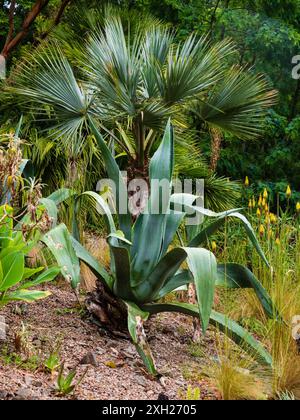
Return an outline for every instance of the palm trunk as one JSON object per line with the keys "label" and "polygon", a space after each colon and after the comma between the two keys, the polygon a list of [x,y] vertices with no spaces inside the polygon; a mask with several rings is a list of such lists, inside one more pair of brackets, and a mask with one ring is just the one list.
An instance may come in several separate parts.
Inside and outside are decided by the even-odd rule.
{"label": "palm trunk", "polygon": [[222,140],[222,136],[219,130],[214,128],[211,131],[212,140],[211,141],[211,160],[210,167],[213,172],[215,172],[217,168],[218,160],[219,162],[221,148]]}

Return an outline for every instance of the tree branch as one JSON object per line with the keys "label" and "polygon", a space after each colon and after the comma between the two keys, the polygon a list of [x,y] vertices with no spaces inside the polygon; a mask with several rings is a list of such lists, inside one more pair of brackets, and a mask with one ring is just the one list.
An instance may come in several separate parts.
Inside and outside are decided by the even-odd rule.
{"label": "tree branch", "polygon": [[49,34],[53,29],[54,27],[58,26],[61,21],[63,15],[66,8],[73,0],[62,0],[61,4],[56,15],[55,19],[54,19],[52,24],[48,30],[41,35],[41,39],[44,40]]}
{"label": "tree branch", "polygon": [[10,5],[9,14],[9,29],[7,37],[5,43],[4,47],[5,49],[13,37],[14,31],[14,17],[16,6],[16,0],[12,0]]}
{"label": "tree branch", "polygon": [[7,58],[13,49],[17,47],[20,43],[27,35],[32,25],[41,12],[48,4],[50,0],[37,0],[31,10],[25,18],[22,25],[21,29],[14,38],[12,38],[2,50],[1,55]]}

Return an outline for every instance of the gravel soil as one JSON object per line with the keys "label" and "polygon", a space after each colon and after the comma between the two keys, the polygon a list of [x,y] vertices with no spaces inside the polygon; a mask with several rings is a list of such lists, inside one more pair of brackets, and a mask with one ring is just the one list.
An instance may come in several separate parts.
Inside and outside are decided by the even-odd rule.
{"label": "gravel soil", "polygon": [[[174,314],[164,314],[152,318],[146,326],[147,335],[160,373],[162,377],[158,380],[149,377],[134,347],[126,337],[121,336],[115,337],[92,322],[80,307],[76,297],[65,284],[49,285],[48,288],[52,294],[49,298],[32,305],[17,306],[12,304],[0,310],[0,316],[4,316],[7,327],[6,340],[0,341],[0,400],[11,399],[37,399],[133,400],[185,399],[189,385],[193,388],[198,387],[201,391],[201,399],[219,399],[218,394],[211,383],[200,374],[203,359],[191,355],[190,344],[193,330],[191,318]],[[57,369],[51,374],[45,367],[45,362],[51,353],[59,353],[59,363],[64,362],[65,374],[76,367],[76,380],[80,379],[85,375],[73,393],[67,396],[59,395],[57,391]],[[206,356],[214,356],[214,342],[212,333],[208,334],[200,343]]]}

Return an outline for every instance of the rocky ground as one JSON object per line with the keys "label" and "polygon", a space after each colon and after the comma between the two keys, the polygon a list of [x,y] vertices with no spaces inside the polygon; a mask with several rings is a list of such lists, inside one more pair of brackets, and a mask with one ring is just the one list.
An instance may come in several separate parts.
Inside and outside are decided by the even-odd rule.
{"label": "rocky ground", "polygon": [[[163,377],[159,380],[153,380],[146,372],[131,342],[125,337],[113,337],[93,323],[86,317],[75,296],[65,285],[50,285],[52,297],[33,305],[20,306],[10,305],[0,311],[0,315],[4,316],[8,328],[6,340],[0,341],[0,399],[52,399],[69,398],[94,400],[99,399],[132,400],[145,399],[149,400],[186,398],[188,386],[197,387],[201,389],[201,399],[215,399],[219,396],[209,381],[200,375],[203,359],[192,356],[191,351],[192,323],[190,319],[180,315],[166,314],[152,318],[146,327],[149,340],[159,370]],[[51,374],[44,364],[50,355],[64,363],[65,373],[76,368],[78,380],[85,375],[73,393],[67,396],[59,395],[57,391],[57,369]],[[212,336],[208,334],[201,344],[206,355],[213,354],[214,345]]]}

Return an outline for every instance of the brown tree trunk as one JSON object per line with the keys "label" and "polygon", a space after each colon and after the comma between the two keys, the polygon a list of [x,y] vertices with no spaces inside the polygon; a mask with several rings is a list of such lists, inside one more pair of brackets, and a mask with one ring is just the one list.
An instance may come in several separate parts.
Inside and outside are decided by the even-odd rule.
{"label": "brown tree trunk", "polygon": [[32,25],[41,12],[48,4],[50,0],[37,0],[33,7],[24,20],[21,29],[15,36],[8,40],[1,53],[3,57],[7,58],[13,49],[15,49],[23,40],[27,35]]}
{"label": "brown tree trunk", "polygon": [[212,135],[211,144],[211,161],[210,166],[211,170],[215,172],[217,168],[217,166],[220,156],[221,147],[222,141],[222,137],[221,132],[217,129],[213,128],[212,130],[211,128],[211,137]]}
{"label": "brown tree trunk", "polygon": [[[27,35],[29,31],[36,19],[47,5],[48,5],[50,0],[37,0],[28,14],[25,18],[22,24],[21,29],[14,37],[15,24],[14,26],[14,17],[16,6],[16,0],[12,0],[10,5],[9,22],[9,30],[6,41],[1,54],[6,60],[10,54],[24,39]],[[42,34],[41,39],[45,39],[49,34],[53,28],[57,26],[61,21],[63,15],[67,7],[73,0],[62,0],[54,19],[52,24],[49,30]]]}
{"label": "brown tree trunk", "polygon": [[62,18],[66,8],[73,0],[62,0],[61,4],[59,8],[51,26],[48,30],[41,35],[41,39],[43,40],[47,38],[51,31],[57,26],[58,26],[61,21]]}
{"label": "brown tree trunk", "polygon": [[127,314],[127,309],[124,303],[115,297],[107,291],[98,279],[96,283],[96,288],[93,292],[89,293],[86,302],[86,306],[89,312],[93,317],[98,324],[106,329],[107,329],[113,333],[118,333],[122,330],[127,335]]}

